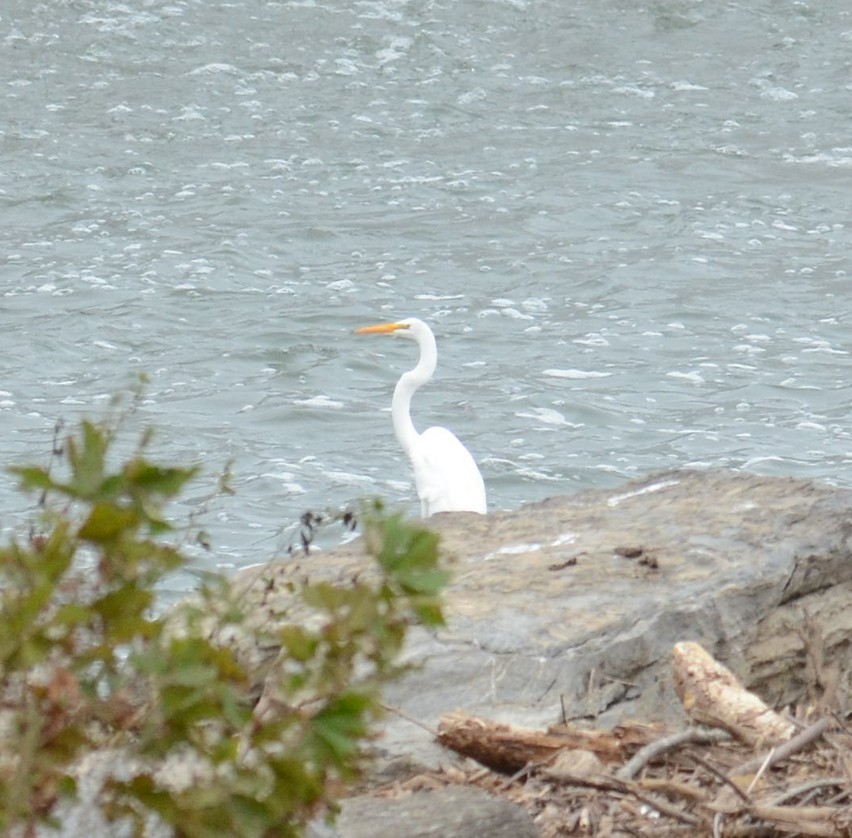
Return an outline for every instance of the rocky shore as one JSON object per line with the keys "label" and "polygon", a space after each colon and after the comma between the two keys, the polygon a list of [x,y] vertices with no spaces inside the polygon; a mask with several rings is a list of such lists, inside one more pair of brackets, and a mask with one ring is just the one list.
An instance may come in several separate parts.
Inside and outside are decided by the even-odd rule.
{"label": "rocky shore", "polygon": [[[413,631],[406,656],[417,668],[389,691],[387,702],[433,729],[442,714],[457,708],[496,720],[539,727],[566,717],[610,724],[629,718],[668,719],[682,712],[670,682],[671,653],[675,642],[698,641],[753,689],[780,705],[794,702],[802,695],[802,641],[796,631],[805,611],[826,625],[827,653],[848,672],[852,619],[852,491],[806,481],[719,471],[681,471],[655,475],[609,491],[589,491],[491,514],[446,513],[429,519],[450,561],[454,576],[445,596],[448,627],[440,632]],[[242,572],[259,610],[281,608],[269,589],[287,590],[280,582],[293,575],[344,579],[367,562],[358,541],[348,546]],[[399,717],[390,717],[382,740],[387,751],[425,760],[438,756],[424,730]]]}
{"label": "rocky shore", "polygon": [[[672,654],[675,644],[697,643],[732,670],[746,686],[776,708],[806,701],[809,685],[806,624],[820,631],[821,671],[836,673],[835,695],[848,695],[852,642],[852,491],[800,480],[718,471],[673,471],[628,483],[615,490],[582,492],[483,516],[461,513],[436,515],[425,523],[438,532],[454,577],[445,594],[446,629],[411,631],[404,660],[415,666],[385,694],[389,710],[376,750],[376,763],[367,785],[345,802],[336,825],[313,824],[312,838],[531,837],[542,834],[528,811],[482,788],[444,784],[398,796],[378,796],[370,793],[436,770],[470,777],[470,762],[435,742],[440,718],[454,711],[495,722],[542,730],[561,721],[598,730],[633,721],[686,726],[687,719],[672,682]],[[358,539],[347,546],[242,571],[238,579],[258,620],[281,612],[288,579],[304,576],[344,580],[369,565]],[[276,650],[244,648],[242,653],[257,664],[258,679]]]}
{"label": "rocky shore", "polygon": [[[744,683],[776,707],[796,703],[805,696],[803,619],[806,614],[823,628],[825,663],[843,673],[842,691],[848,690],[852,602],[852,492],[804,481],[719,471],[682,471],[655,475],[609,491],[589,491],[489,515],[449,514],[431,518],[427,524],[439,532],[455,573],[446,597],[447,628],[439,632],[413,631],[406,656],[417,668],[389,691],[386,701],[400,712],[389,714],[380,744],[377,782],[453,763],[454,756],[436,745],[431,734],[443,714],[459,709],[481,718],[540,728],[565,718],[602,728],[628,719],[686,721],[671,680],[672,648],[681,641],[697,641],[740,676]],[[357,543],[345,548],[311,555],[304,560],[247,571],[243,579],[254,591],[269,591],[271,581],[310,569],[310,574],[344,579],[365,561]],[[371,836],[400,835],[398,817],[383,831],[377,809],[400,803],[353,801],[345,805],[334,835],[356,838],[367,809],[371,809]],[[406,816],[406,835],[477,835],[467,827],[427,831],[411,811]]]}

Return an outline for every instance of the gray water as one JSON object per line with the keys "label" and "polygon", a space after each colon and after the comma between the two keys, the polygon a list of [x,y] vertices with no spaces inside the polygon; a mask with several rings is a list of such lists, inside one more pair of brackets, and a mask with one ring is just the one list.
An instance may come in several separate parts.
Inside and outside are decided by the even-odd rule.
{"label": "gray water", "polygon": [[[109,399],[142,371],[151,377],[139,417],[159,429],[152,452],[166,461],[203,464],[205,472],[181,510],[201,513],[215,547],[198,565],[231,569],[269,558],[287,547],[300,513],[376,495],[412,513],[418,509],[409,468],[393,437],[388,409],[395,378],[415,361],[415,346],[383,336],[353,336],[355,326],[414,315],[430,321],[439,339],[439,374],[415,399],[415,422],[450,425],[475,453],[495,510],[674,467],[724,467],[852,484],[848,252],[852,241],[852,17],[847,0],[791,1],[382,0],[314,2],[182,0],[6,0],[0,8],[0,243],[1,462],[46,462],[55,422],[104,413]],[[0,478],[0,521],[7,532],[27,526],[32,504]],[[204,503],[219,470],[232,458],[237,495]]]}

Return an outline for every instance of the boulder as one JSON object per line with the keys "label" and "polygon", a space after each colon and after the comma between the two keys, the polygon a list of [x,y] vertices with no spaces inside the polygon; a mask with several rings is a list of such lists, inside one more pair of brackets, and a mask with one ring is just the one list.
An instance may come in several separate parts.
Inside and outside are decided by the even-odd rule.
{"label": "boulder", "polygon": [[[805,623],[819,635],[822,663],[849,678],[852,623],[852,491],[797,479],[767,477],[724,471],[674,471],[631,482],[615,490],[595,490],[526,505],[515,511],[488,514],[448,513],[429,518],[425,525],[438,531],[454,577],[445,596],[447,627],[439,631],[412,630],[405,652],[406,661],[417,666],[387,691],[387,702],[401,711],[388,717],[381,742],[387,766],[402,760],[427,768],[450,758],[433,744],[431,733],[442,714],[458,709],[488,719],[539,728],[563,719],[606,725],[632,718],[674,721],[683,715],[670,681],[672,646],[680,641],[696,641],[735,672],[745,684],[775,705],[802,700],[807,688]],[[369,562],[358,540],[344,547],[243,572],[242,580],[260,611],[280,609],[274,591],[287,591],[283,581],[300,574],[343,580]]]}
{"label": "boulder", "polygon": [[309,827],[307,838],[417,838],[536,838],[540,834],[529,815],[519,806],[474,787],[452,786],[391,798],[362,796],[343,801],[341,810],[333,826],[317,823]]}

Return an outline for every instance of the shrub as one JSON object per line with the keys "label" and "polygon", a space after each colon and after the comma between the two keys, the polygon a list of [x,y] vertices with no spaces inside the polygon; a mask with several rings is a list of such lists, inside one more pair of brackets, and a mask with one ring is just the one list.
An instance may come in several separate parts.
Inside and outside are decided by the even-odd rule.
{"label": "shrub", "polygon": [[[152,817],[172,827],[177,836],[297,836],[311,816],[333,810],[335,797],[365,768],[365,746],[381,713],[381,688],[401,671],[394,661],[411,624],[440,625],[439,594],[448,577],[438,566],[437,536],[384,513],[376,503],[362,515],[361,524],[375,567],[344,584],[304,579],[289,582],[281,612],[273,622],[253,620],[250,600],[223,577],[210,576],[195,597],[162,614],[156,609],[156,585],[188,561],[174,541],[177,534],[165,511],[195,474],[197,469],[158,465],[148,457],[151,434],[146,432],[125,462],[111,466],[117,423],[85,420],[57,449],[51,466],[12,468],[24,489],[40,493],[44,517],[41,530],[0,549],[0,832],[34,833],[37,823],[50,822],[58,802],[76,791],[75,771],[82,756],[96,752],[120,756],[99,800],[106,818],[126,820],[140,836]],[[239,648],[277,649],[275,662],[267,671],[262,702],[255,703],[260,678]]]}

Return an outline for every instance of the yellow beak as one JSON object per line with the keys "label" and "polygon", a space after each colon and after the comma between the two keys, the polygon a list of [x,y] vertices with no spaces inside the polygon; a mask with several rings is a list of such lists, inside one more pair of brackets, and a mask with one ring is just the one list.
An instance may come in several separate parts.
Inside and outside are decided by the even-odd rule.
{"label": "yellow beak", "polygon": [[405,329],[409,327],[408,323],[395,322],[394,323],[390,323],[366,326],[354,330],[354,334],[366,334],[391,333],[400,329]]}

